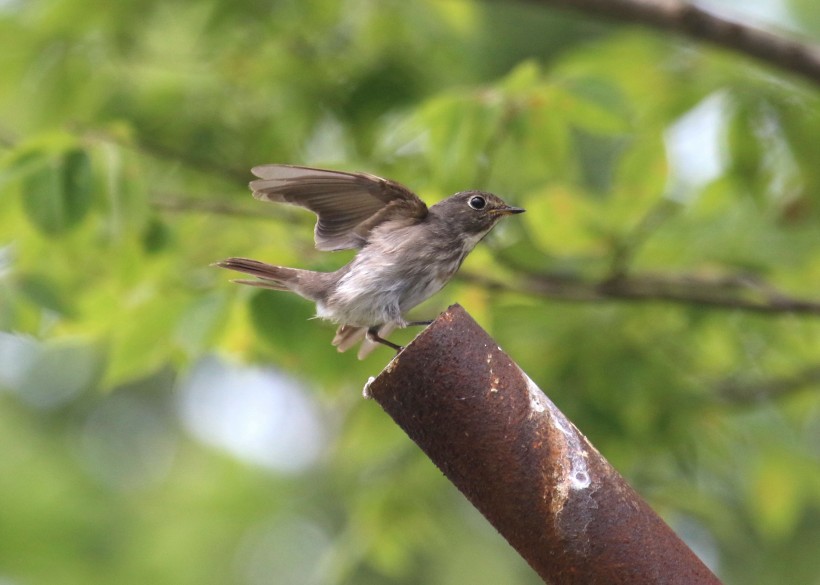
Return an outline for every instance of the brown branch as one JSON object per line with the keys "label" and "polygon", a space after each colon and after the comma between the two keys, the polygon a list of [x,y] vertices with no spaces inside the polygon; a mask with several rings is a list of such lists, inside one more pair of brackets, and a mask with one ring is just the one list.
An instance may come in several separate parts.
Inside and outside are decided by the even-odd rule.
{"label": "brown branch", "polygon": [[257,219],[276,220],[281,220],[282,218],[273,213],[271,208],[262,206],[249,207],[217,200],[194,199],[189,197],[164,194],[158,194],[151,199],[150,205],[159,210],[171,213],[197,213]]}
{"label": "brown branch", "polygon": [[[474,273],[463,271],[457,274],[458,279],[491,290],[504,291],[572,302],[597,302],[614,300],[637,301],[657,301],[772,314],[793,313],[820,315],[820,300],[792,298],[756,276],[741,275],[710,278],[688,275],[634,274],[615,273],[613,277],[597,281],[559,274],[531,272],[515,266],[510,259],[499,256],[499,262],[519,273],[517,279],[502,281]],[[236,204],[167,195],[153,197],[150,205],[162,211],[172,213],[201,213],[264,220],[282,221],[307,225],[313,222],[311,215],[287,208],[267,206],[246,207]]]}
{"label": "brown branch", "polygon": [[247,169],[233,168],[221,162],[216,162],[192,155],[187,151],[171,147],[144,135],[138,135],[133,139],[127,139],[104,130],[79,126],[71,127],[77,134],[81,134],[95,142],[111,144],[157,161],[167,162],[171,161],[175,164],[180,164],[192,170],[220,178],[230,183],[242,182],[246,183],[252,177]]}
{"label": "brown branch", "polygon": [[751,382],[736,379],[724,382],[717,387],[717,398],[723,402],[741,406],[750,405],[785,397],[812,385],[820,385],[820,365],[813,365],[793,374],[761,381]]}
{"label": "brown branch", "polygon": [[727,49],[746,54],[778,68],[798,74],[816,83],[820,83],[820,45],[787,38],[723,17],[683,0],[526,0],[531,3],[581,11],[607,18],[646,25],[657,29],[670,31],[699,40],[707,41]]}
{"label": "brown branch", "polygon": [[690,275],[676,275],[634,274],[600,281],[586,280],[577,277],[555,274],[537,273],[521,274],[514,282],[497,280],[473,273],[461,273],[459,279],[493,290],[516,292],[535,296],[567,301],[584,302],[597,302],[611,300],[638,301],[658,301],[716,308],[741,310],[766,314],[798,313],[812,315],[820,315],[820,300],[802,299],[790,297],[776,290],[770,285],[752,276],[733,276],[717,278],[709,278]]}
{"label": "brown branch", "polygon": [[155,194],[151,200],[150,205],[161,212],[185,214],[190,213],[205,214],[270,221],[284,222],[289,224],[310,225],[314,224],[314,216],[301,210],[282,206],[262,205],[258,201],[254,201],[249,194],[244,198],[250,202],[246,205],[235,203],[231,203],[219,200],[197,199],[186,196],[177,196],[169,194]]}
{"label": "brown branch", "polygon": [[[517,279],[503,281],[464,271],[458,273],[457,279],[491,290],[511,292],[571,302],[598,302],[614,300],[637,301],[657,301],[772,314],[793,313],[820,315],[820,300],[792,298],[756,276],[741,275],[710,278],[688,275],[634,274],[615,273],[613,277],[601,280],[588,280],[563,274],[541,273],[529,271],[514,265],[511,260],[499,255],[499,262],[519,273]],[[153,197],[151,206],[168,213],[201,213],[262,220],[284,221],[290,223],[311,224],[311,215],[286,208],[258,206],[252,208],[225,202],[162,195]]]}

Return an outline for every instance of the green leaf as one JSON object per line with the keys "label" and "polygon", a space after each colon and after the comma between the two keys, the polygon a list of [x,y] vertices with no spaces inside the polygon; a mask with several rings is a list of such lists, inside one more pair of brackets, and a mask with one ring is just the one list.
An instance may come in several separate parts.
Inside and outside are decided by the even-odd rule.
{"label": "green leaf", "polygon": [[85,216],[90,209],[93,191],[93,179],[90,158],[84,150],[72,149],[57,159],[44,161],[33,169],[23,180],[23,205],[28,218],[37,229],[47,235],[59,235],[77,225]]}
{"label": "green leaf", "polygon": [[155,254],[163,251],[171,244],[173,237],[172,232],[165,222],[154,216],[148,223],[142,231],[142,244],[147,254]]}
{"label": "green leaf", "polygon": [[311,346],[313,336],[308,333],[312,326],[319,329],[316,325],[308,322],[314,314],[311,304],[291,293],[260,291],[251,298],[249,305],[251,320],[256,331],[264,339],[279,348],[292,351],[301,346]]}
{"label": "green leaf", "polygon": [[66,295],[61,290],[59,286],[46,276],[41,274],[29,274],[22,275],[19,281],[19,286],[24,296],[30,301],[42,308],[47,309],[66,316],[72,316],[74,312]]}
{"label": "green leaf", "polygon": [[627,142],[626,137],[592,133],[580,127],[573,128],[573,136],[581,171],[581,178],[586,188],[593,193],[599,195],[604,195],[608,194],[612,186],[616,169]]}
{"label": "green leaf", "polygon": [[23,206],[30,221],[39,231],[49,235],[55,235],[61,233],[65,228],[65,215],[61,181],[55,164],[43,164],[30,173],[23,181]]}
{"label": "green leaf", "polygon": [[795,480],[793,462],[783,457],[782,453],[766,454],[758,463],[751,476],[748,488],[750,508],[755,512],[753,517],[758,529],[765,538],[783,538],[793,530],[800,519],[800,514],[804,506],[804,500],[801,493],[801,483]]}
{"label": "green leaf", "polygon": [[81,149],[73,149],[64,155],[62,161],[62,183],[67,227],[71,227],[79,223],[85,216],[91,207],[93,192],[93,175],[90,157],[86,151]]}
{"label": "green leaf", "polygon": [[224,292],[215,292],[195,299],[190,303],[183,313],[178,323],[174,336],[176,341],[189,356],[195,356],[201,354],[212,342],[220,326],[225,320],[228,307],[227,296]]}
{"label": "green leaf", "polygon": [[113,387],[130,381],[162,366],[173,358],[177,358],[176,347],[173,343],[177,316],[183,308],[182,302],[168,294],[166,299],[158,298],[152,299],[143,306],[133,308],[127,312],[113,312],[110,318],[116,320],[115,324],[111,329],[107,343],[109,357],[103,385],[107,387]]}
{"label": "green leaf", "polygon": [[758,111],[759,104],[751,102],[750,98],[742,97],[737,102],[729,125],[728,136],[731,171],[745,190],[759,198],[763,193],[762,177],[764,158],[763,146],[759,138],[762,122]]}

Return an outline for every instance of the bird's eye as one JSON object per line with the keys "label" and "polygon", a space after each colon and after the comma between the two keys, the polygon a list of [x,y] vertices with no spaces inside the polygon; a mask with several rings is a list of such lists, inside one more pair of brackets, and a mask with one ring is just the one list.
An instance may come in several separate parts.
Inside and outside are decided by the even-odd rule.
{"label": "bird's eye", "polygon": [[469,199],[468,204],[472,209],[476,210],[480,210],[484,209],[486,205],[486,201],[483,197],[479,196],[474,196]]}

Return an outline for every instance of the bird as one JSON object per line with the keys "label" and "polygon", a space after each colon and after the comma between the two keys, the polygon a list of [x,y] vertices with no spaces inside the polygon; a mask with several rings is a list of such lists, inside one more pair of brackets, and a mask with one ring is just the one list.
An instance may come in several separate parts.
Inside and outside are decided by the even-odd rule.
{"label": "bird", "polygon": [[318,217],[314,232],[316,248],[321,251],[359,250],[351,261],[331,273],[272,265],[248,258],[234,257],[214,263],[220,267],[255,277],[233,282],[280,291],[289,291],[316,303],[316,316],[339,324],[332,344],[340,351],[346,351],[362,340],[358,356],[362,360],[380,343],[401,352],[402,347],[384,338],[396,328],[414,325],[429,325],[432,321],[406,321],[404,314],[439,291],[453,276],[469,253],[503,217],[524,212],[522,208],[510,206],[495,194],[478,190],[459,192],[429,207],[413,191],[394,181],[363,172],[349,172],[283,164],[268,164],[254,167],[251,171],[256,178],[248,184],[256,200],[296,205],[312,211]]}

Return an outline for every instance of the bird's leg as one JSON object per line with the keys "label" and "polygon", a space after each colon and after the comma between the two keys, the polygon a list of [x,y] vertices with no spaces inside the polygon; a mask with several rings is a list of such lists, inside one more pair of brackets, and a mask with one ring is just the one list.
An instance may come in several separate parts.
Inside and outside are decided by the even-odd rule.
{"label": "bird's leg", "polygon": [[[378,334],[380,326],[369,327],[366,333],[366,338],[370,341],[385,345],[393,349],[398,352],[402,351],[404,347],[391,342]],[[413,321],[404,323],[401,327],[414,326],[429,326],[434,321],[430,320],[428,321]]]}
{"label": "bird's leg", "polygon": [[368,329],[366,333],[366,338],[370,341],[383,344],[393,349],[398,352],[402,351],[404,348],[385,339],[378,335],[379,326],[373,326]]}

